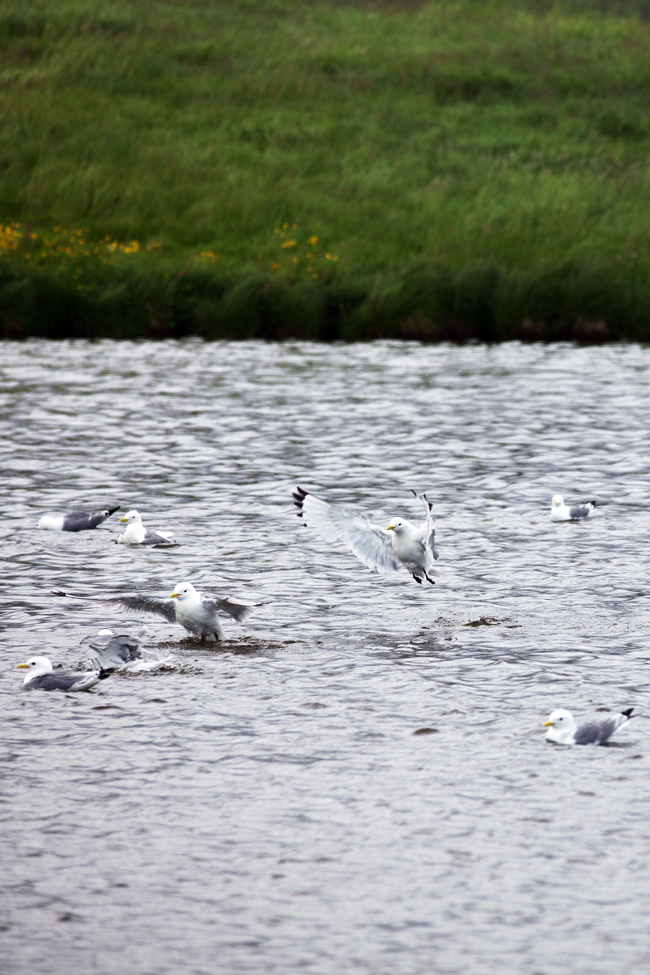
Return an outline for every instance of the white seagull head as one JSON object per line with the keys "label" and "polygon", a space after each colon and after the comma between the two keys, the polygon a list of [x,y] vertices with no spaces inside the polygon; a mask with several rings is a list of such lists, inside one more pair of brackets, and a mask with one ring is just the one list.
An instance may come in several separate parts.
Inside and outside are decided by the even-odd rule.
{"label": "white seagull head", "polygon": [[552,497],[552,506],[557,508],[561,508],[564,504],[563,496],[558,494],[557,494]]}
{"label": "white seagull head", "polygon": [[549,717],[543,726],[548,729],[546,736],[547,740],[558,743],[563,744],[569,743],[576,728],[574,719],[571,713],[564,709],[558,709],[551,713]]}
{"label": "white seagull head", "polygon": [[51,662],[47,657],[41,656],[34,656],[24,663],[18,664],[16,669],[27,670],[28,672],[25,676],[25,682],[30,681],[33,677],[52,672],[53,668]]}
{"label": "white seagull head", "polygon": [[396,519],[392,519],[390,523],[387,528],[388,531],[393,531],[399,534],[403,530],[404,526],[404,521],[398,518]]}
{"label": "white seagull head", "polygon": [[177,585],[174,591],[170,596],[170,598],[178,598],[180,602],[193,597],[197,596],[197,592],[194,586],[190,583],[185,582]]}
{"label": "white seagull head", "polygon": [[122,517],[118,520],[121,522],[125,522],[130,524],[134,523],[137,524],[141,524],[141,517],[137,510],[133,509],[128,512]]}
{"label": "white seagull head", "polygon": [[564,709],[557,709],[550,715],[546,722],[544,722],[543,727],[555,727],[562,729],[574,724],[573,716],[570,712]]}

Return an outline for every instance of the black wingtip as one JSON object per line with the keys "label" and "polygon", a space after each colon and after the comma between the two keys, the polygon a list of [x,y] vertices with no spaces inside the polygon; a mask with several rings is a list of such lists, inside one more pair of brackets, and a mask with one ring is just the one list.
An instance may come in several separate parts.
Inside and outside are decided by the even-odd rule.
{"label": "black wingtip", "polygon": [[413,495],[417,498],[421,497],[425,502],[428,507],[429,512],[433,510],[433,504],[429,502],[425,493],[420,494],[419,496],[418,492],[411,488]]}
{"label": "black wingtip", "polygon": [[107,512],[107,516],[109,516],[116,512],[116,511],[120,510],[120,505],[116,505],[116,506],[105,509]]}
{"label": "black wingtip", "polygon": [[297,513],[297,517],[302,517],[303,513],[303,504],[304,500],[307,496],[308,492],[304,491],[300,486],[297,486],[295,491],[291,494],[294,500],[294,505],[299,509]]}
{"label": "black wingtip", "polygon": [[98,672],[99,681],[104,680],[111,676],[112,672],[111,670],[104,669],[100,669],[99,674]]}
{"label": "black wingtip", "polygon": [[621,712],[625,717],[629,719],[633,717],[633,714],[634,708],[630,708],[622,711]]}

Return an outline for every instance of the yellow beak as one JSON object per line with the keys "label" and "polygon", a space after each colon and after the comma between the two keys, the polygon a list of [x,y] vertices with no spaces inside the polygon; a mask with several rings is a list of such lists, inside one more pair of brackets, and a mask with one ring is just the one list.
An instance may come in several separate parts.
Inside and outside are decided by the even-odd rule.
{"label": "yellow beak", "polygon": [[390,530],[394,530],[394,526],[390,525],[389,525],[386,530],[388,531]]}
{"label": "yellow beak", "polygon": [[168,598],[175,598],[179,597],[179,593],[175,592],[169,595],[171,596]]}
{"label": "yellow beak", "polygon": [[16,666],[16,669],[29,669],[29,665],[25,663],[21,663]]}
{"label": "yellow beak", "polygon": [[554,726],[554,722],[550,721],[547,721],[543,723],[543,727],[545,727]]}
{"label": "yellow beak", "polygon": [[119,517],[119,522],[126,522],[129,520],[125,517],[121,517],[120,519]]}

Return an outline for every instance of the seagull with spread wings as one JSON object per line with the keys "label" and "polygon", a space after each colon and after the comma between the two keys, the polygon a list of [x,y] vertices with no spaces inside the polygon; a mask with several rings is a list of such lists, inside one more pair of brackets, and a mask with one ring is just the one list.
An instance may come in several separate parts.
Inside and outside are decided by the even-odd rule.
{"label": "seagull with spread wings", "polygon": [[219,641],[223,639],[224,633],[217,612],[222,612],[243,623],[261,603],[253,603],[227,597],[212,597],[199,593],[190,582],[179,583],[168,599],[143,595],[122,596],[117,597],[119,602],[137,612],[155,613],[164,617],[170,622],[176,622],[202,641],[208,640]]}
{"label": "seagull with spread wings", "polygon": [[435,562],[439,557],[435,544],[435,529],[430,504],[424,494],[413,493],[423,507],[425,520],[421,525],[415,525],[405,519],[393,518],[385,529],[372,523],[366,516],[349,508],[334,505],[308,492],[297,486],[293,496],[298,513],[307,527],[312,528],[327,541],[339,540],[349,548],[361,562],[374,572],[388,574],[405,567],[420,585],[425,579],[432,584],[436,582],[431,576]]}

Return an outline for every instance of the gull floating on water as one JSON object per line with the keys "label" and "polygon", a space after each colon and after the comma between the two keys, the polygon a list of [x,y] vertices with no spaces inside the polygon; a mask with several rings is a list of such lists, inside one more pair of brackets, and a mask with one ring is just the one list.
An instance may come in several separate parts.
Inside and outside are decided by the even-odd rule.
{"label": "gull floating on water", "polygon": [[24,663],[17,665],[17,669],[24,669],[28,671],[23,682],[23,690],[30,690],[40,689],[46,691],[53,691],[58,690],[66,692],[86,691],[110,675],[102,671],[84,672],[77,672],[69,670],[54,670],[48,657],[36,656]]}
{"label": "gull floating on water", "polygon": [[551,520],[555,522],[574,521],[582,520],[588,517],[598,504],[598,502],[594,500],[574,506],[566,506],[562,495],[554,495],[552,499],[551,516]]}
{"label": "gull floating on water", "polygon": [[385,529],[373,524],[366,516],[346,507],[335,506],[297,486],[292,498],[305,525],[313,529],[328,542],[340,540],[354,553],[361,562],[373,571],[384,574],[399,570],[403,566],[411,573],[416,581],[421,584],[425,578],[434,585],[434,580],[430,576],[434,563],[439,557],[435,544],[434,520],[431,514],[431,505],[424,494],[413,493],[423,506],[426,520],[419,526],[399,518],[393,518]]}
{"label": "gull floating on water", "polygon": [[41,529],[60,531],[75,532],[93,529],[102,523],[111,515],[119,509],[119,505],[113,507],[92,512],[81,510],[74,510],[64,514],[54,514],[42,515],[37,526]]}
{"label": "gull floating on water", "polygon": [[555,710],[543,725],[548,729],[545,739],[557,744],[569,745],[603,745],[616,733],[618,729],[628,722],[633,715],[633,707],[609,718],[589,722],[576,726],[575,720],[569,711],[562,709]]}
{"label": "gull floating on water", "polygon": [[261,603],[253,603],[226,597],[210,597],[199,593],[191,583],[179,583],[169,599],[139,595],[118,597],[119,602],[137,612],[147,612],[159,614],[171,622],[177,622],[192,634],[199,637],[201,641],[208,640],[221,641],[225,635],[217,614],[220,611],[243,623]]}
{"label": "gull floating on water", "polygon": [[172,535],[166,533],[150,531],[143,525],[141,517],[137,510],[132,510],[118,520],[123,523],[128,523],[125,532],[117,537],[117,542],[128,545],[171,545],[175,544]]}

